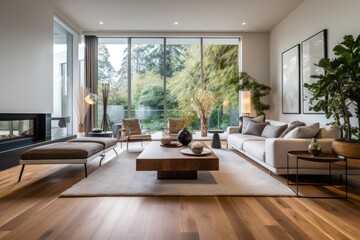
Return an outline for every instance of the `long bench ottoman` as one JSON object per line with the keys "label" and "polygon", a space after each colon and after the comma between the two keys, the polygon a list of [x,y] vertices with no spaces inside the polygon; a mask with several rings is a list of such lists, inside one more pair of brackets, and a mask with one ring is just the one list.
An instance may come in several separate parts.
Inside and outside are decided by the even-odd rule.
{"label": "long bench ottoman", "polygon": [[105,151],[109,150],[113,149],[117,156],[117,153],[115,149],[117,146],[117,139],[115,138],[97,137],[82,137],[80,138],[72,139],[67,142],[91,142],[98,143],[103,145],[104,152],[107,152]]}
{"label": "long bench ottoman", "polygon": [[114,148],[116,147],[117,143],[116,139],[111,140],[107,139],[98,139],[84,138],[77,141],[60,142],[46,145],[34,148],[27,151],[20,155],[20,164],[24,165],[22,166],[18,182],[20,182],[26,164],[84,164],[85,170],[85,177],[87,177],[87,162],[101,155],[100,164],[101,167],[101,162],[105,156],[104,154],[107,149],[113,148],[116,154],[118,154]]}

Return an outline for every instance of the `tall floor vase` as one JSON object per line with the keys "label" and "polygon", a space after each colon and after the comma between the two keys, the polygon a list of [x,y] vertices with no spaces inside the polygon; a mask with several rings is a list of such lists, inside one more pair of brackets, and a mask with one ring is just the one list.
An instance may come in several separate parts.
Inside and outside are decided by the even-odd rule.
{"label": "tall floor vase", "polygon": [[202,137],[206,137],[207,136],[208,126],[208,118],[204,116],[200,117],[200,122],[201,126],[200,124],[201,135]]}
{"label": "tall floor vase", "polygon": [[103,83],[102,86],[103,104],[103,110],[102,127],[103,131],[108,131],[110,128],[110,121],[109,117],[107,113],[107,106],[109,90],[110,84],[108,83]]}

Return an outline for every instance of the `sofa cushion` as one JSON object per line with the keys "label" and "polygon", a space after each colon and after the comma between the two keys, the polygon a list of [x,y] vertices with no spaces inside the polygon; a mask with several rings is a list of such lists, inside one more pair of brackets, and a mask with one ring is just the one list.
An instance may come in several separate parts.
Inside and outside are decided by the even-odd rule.
{"label": "sofa cushion", "polygon": [[319,128],[319,123],[315,123],[307,126],[301,126],[294,129],[285,135],[284,138],[313,138],[318,134],[320,127]]}
{"label": "sofa cushion", "polygon": [[262,136],[261,135],[263,131],[263,130],[268,123],[261,123],[255,122],[251,120],[248,124],[246,128],[243,133],[243,134],[248,135]]}
{"label": "sofa cushion", "polygon": [[262,137],[269,138],[275,138],[279,137],[282,132],[287,128],[287,125],[282,125],[276,126],[271,124],[267,124],[269,125],[266,125],[261,135]]}
{"label": "sofa cushion", "polygon": [[249,154],[257,159],[262,161],[265,162],[265,141],[245,141],[243,145],[243,149],[245,152],[245,153]]}
{"label": "sofa cushion", "polygon": [[245,135],[238,133],[234,133],[236,134],[230,134],[227,139],[228,144],[229,144],[234,147],[238,149],[239,150],[243,150],[243,143],[249,141],[263,141],[266,139],[264,138],[259,136],[249,135]]}
{"label": "sofa cushion", "polygon": [[252,121],[260,123],[264,123],[265,121],[265,116],[261,115],[263,116],[256,117],[252,117],[244,116],[240,117],[240,124],[241,128],[240,129],[240,133],[243,133],[245,130],[249,122]]}
{"label": "sofa cushion", "polygon": [[301,126],[305,126],[306,124],[303,122],[298,121],[294,121],[290,123],[289,122],[287,129],[284,129],[286,130],[282,132],[279,137],[281,138],[285,136],[288,133],[297,127]]}
{"label": "sofa cushion", "polygon": [[340,128],[338,126],[334,125],[327,125],[329,126],[321,127],[317,135],[316,134],[316,138],[333,138],[335,139],[340,138]]}

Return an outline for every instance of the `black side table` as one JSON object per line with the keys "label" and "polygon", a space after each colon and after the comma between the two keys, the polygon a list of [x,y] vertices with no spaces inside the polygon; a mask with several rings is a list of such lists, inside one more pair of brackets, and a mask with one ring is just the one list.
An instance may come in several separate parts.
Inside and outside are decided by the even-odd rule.
{"label": "black side table", "polygon": [[[309,152],[305,151],[290,151],[287,155],[287,184],[290,185],[296,185],[296,194],[298,198],[299,196],[299,185],[307,185],[305,184],[300,184],[299,181],[299,160],[323,163],[327,163],[328,164],[329,174],[329,186],[334,186],[331,184],[331,180],[332,172],[331,174],[332,167],[332,163],[344,161],[345,163],[345,195],[343,198],[347,199],[348,192],[347,179],[348,172],[347,165],[347,158],[342,156],[337,155],[332,153],[322,153],[318,156],[311,155]],[[290,168],[289,163],[289,158],[291,157],[295,158],[296,164],[296,177],[295,184],[293,184],[289,183],[289,170]],[[318,197],[321,198],[332,198],[330,197]],[[290,189],[294,190],[293,188]]]}
{"label": "black side table", "polygon": [[113,136],[113,132],[111,131],[104,131],[100,132],[88,132],[88,136],[91,137],[111,137]]}
{"label": "black side table", "polygon": [[225,131],[221,130],[208,130],[208,132],[213,134],[212,143],[211,142],[211,147],[214,148],[220,149],[221,147],[221,143],[219,135],[219,133],[223,133]]}

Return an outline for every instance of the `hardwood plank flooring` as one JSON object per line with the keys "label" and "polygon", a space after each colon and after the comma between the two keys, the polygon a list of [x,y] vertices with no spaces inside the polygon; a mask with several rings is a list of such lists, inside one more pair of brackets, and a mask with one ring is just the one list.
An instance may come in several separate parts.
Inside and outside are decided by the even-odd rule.
{"label": "hardwood plank flooring", "polygon": [[[42,165],[40,166],[26,166],[22,182],[17,182],[20,166],[15,167],[0,172],[0,239],[151,239],[191,239],[195,240],[204,239],[336,239],[360,239],[360,189],[360,176],[349,176],[349,199],[332,199],[281,197],[125,197],[59,198],[61,193],[84,178],[84,171],[82,165]],[[302,191],[307,194],[341,193],[340,189],[306,186]],[[89,174],[98,168],[98,161],[94,160],[88,166]],[[273,176],[286,184],[286,179],[281,176]],[[110,152],[104,162],[111,160],[114,154]]]}

